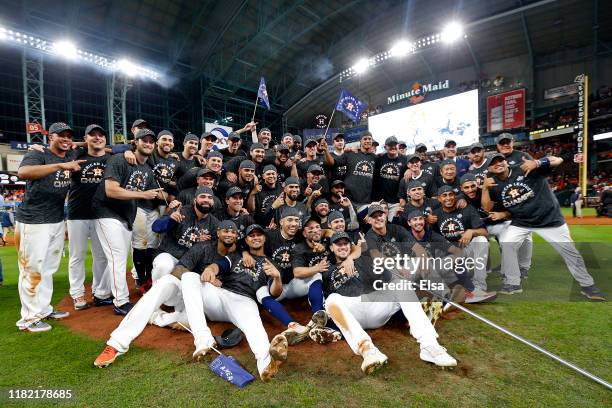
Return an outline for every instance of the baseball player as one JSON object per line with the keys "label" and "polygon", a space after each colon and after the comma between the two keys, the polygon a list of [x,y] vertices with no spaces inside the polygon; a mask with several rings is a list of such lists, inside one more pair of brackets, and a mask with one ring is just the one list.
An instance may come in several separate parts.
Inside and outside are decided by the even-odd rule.
{"label": "baseball player", "polygon": [[509,166],[510,167],[514,167],[523,165],[523,158],[527,160],[534,160],[528,153],[520,151],[514,149],[514,138],[512,134],[508,133],[502,133],[495,138],[496,148],[498,152],[504,155]]}
{"label": "baseball player", "polygon": [[51,330],[51,326],[41,320],[46,319],[60,319],[69,316],[67,312],[54,311],[50,303],[53,290],[53,276],[59,265],[64,244],[64,201],[70,185],[72,171],[79,171],[85,160],[73,160],[72,141],[73,131],[69,125],[59,122],[51,125],[49,129],[49,149],[45,148],[44,152],[30,151],[24,156],[18,171],[18,177],[27,180],[23,204],[17,209],[16,220],[15,239],[19,260],[18,264],[19,272],[18,288],[21,305],[21,318],[16,324],[21,331],[40,332]]}
{"label": "baseball player", "polygon": [[[175,271],[160,278],[150,290],[146,292],[112,333],[103,352],[94,360],[94,365],[101,368],[106,367],[114,362],[117,357],[127,352],[132,341],[141,334],[148,322],[163,327],[169,326],[174,328],[178,321],[185,326],[189,325],[184,310],[183,296],[181,289],[181,275],[187,271],[197,271],[201,273],[204,268],[218,258],[227,255],[236,250],[236,228],[231,222],[227,221],[219,225],[216,234],[218,238],[215,245],[208,243],[199,243],[191,247],[177,263]],[[176,312],[170,313],[162,312],[159,308],[163,304],[174,306]]]}
{"label": "baseball player", "polygon": [[276,167],[270,164],[265,166],[263,169],[263,183],[258,183],[255,194],[251,193],[248,197],[247,204],[247,208],[250,214],[254,216],[256,222],[260,223],[265,225],[264,218],[265,214],[270,210],[272,203],[279,195],[282,191],[282,187],[278,182],[278,173]]}
{"label": "baseball player", "polygon": [[423,186],[424,183],[414,179],[406,184],[406,188],[408,201],[405,205],[400,218],[400,223],[402,226],[406,226],[408,221],[406,217],[408,214],[415,210],[419,210],[426,218],[427,224],[436,224],[437,219],[433,214],[433,210],[439,208],[440,203],[436,200],[425,196],[425,189],[428,186]]}
{"label": "baseball player", "polygon": [[373,265],[369,258],[361,257],[355,260],[355,272],[349,275],[340,265],[347,259],[351,250],[350,238],[344,233],[335,233],[330,240],[332,256],[328,270],[322,274],[323,284],[326,297],[325,304],[326,311],[339,328],[353,352],[362,356],[361,370],[368,375],[388,362],[388,359],[374,344],[364,329],[378,328],[386,324],[393,314],[401,310],[410,324],[410,332],[420,345],[420,359],[441,366],[456,366],[457,363],[437,341],[438,335],[422,308],[414,292],[410,290],[402,290],[402,296],[411,299],[407,301],[389,301],[392,295],[387,294],[376,302],[368,302],[366,297],[362,296],[372,291],[376,280],[381,280],[381,275],[373,274]]}
{"label": "baseball player", "polygon": [[421,162],[421,167],[423,171],[433,177],[436,177],[439,172],[438,167],[436,162],[429,162],[427,155],[427,148],[425,144],[420,143],[415,146],[415,150],[414,154],[420,158]]}
{"label": "baseball player", "polygon": [[219,183],[217,190],[217,192],[220,197],[224,197],[226,192],[230,187],[235,186],[241,189],[245,197],[248,197],[250,193],[255,187],[255,171],[256,167],[255,163],[250,160],[243,160],[240,164],[237,179],[233,182],[226,178],[222,179]]}
{"label": "baseball player", "polygon": [[153,261],[152,278],[154,285],[161,277],[171,273],[178,261],[195,242],[214,240],[214,233],[219,222],[212,212],[214,204],[214,192],[208,187],[198,187],[191,205],[186,205],[169,215],[163,216],[152,225],[154,231],[160,234],[164,234]]}
{"label": "baseball player", "polygon": [[200,163],[197,157],[195,157],[198,151],[199,139],[195,134],[189,133],[184,136],[183,142],[183,150],[179,156],[179,161],[175,171],[175,178],[178,180],[192,168],[195,167],[200,167]]}
{"label": "baseball player", "polygon": [[419,155],[415,154],[407,156],[407,166],[408,170],[400,182],[398,193],[399,201],[401,205],[405,205],[408,198],[408,184],[412,181],[416,181],[420,183],[424,190],[426,197],[431,197],[435,196],[436,182],[434,176],[422,169],[422,161]]}
{"label": "baseball player", "polygon": [[377,157],[375,164],[374,177],[374,185],[373,200],[385,200],[389,205],[389,220],[392,220],[400,206],[398,195],[399,186],[407,167],[407,157],[399,154],[398,141],[394,135],[385,139],[385,153]]}
{"label": "baseball player", "polygon": [[270,343],[258,310],[257,301],[270,292],[278,297],[283,288],[280,271],[264,253],[265,233],[262,227],[255,224],[247,228],[245,241],[249,248],[249,252],[255,260],[255,265],[247,268],[240,254],[230,254],[205,268],[201,276],[193,272],[184,272],[181,278],[181,286],[188,319],[194,338],[195,347],[194,358],[201,359],[216,343],[205,320],[231,322],[242,330],[257,361],[257,367],[261,380],[268,381],[276,374],[280,365],[287,357],[288,341],[283,335],[276,335]]}
{"label": "baseball player", "polygon": [[299,219],[302,219],[308,212],[306,205],[300,201],[298,201],[300,192],[300,183],[298,177],[289,177],[285,182],[282,193],[272,202],[270,211],[266,215],[264,219],[265,220],[264,224],[269,223],[273,216],[274,222],[277,226],[279,224],[283,214],[286,209],[290,208],[295,210]]}
{"label": "baseball player", "polygon": [[[193,202],[197,188],[202,187],[207,187],[214,191],[216,182],[216,176],[214,171],[208,168],[194,168],[197,170],[196,179],[196,186],[189,188],[182,189],[178,194],[177,201],[179,201],[170,203],[169,208],[173,209],[185,205],[191,205]],[[214,203],[213,210],[217,210],[222,209],[223,205],[217,196],[213,196]]]}
{"label": "baseball player", "polygon": [[246,157],[246,153],[240,148],[241,142],[241,138],[239,132],[232,132],[228,135],[227,140],[228,146],[225,148],[218,151],[223,155],[223,163],[226,163],[235,157],[240,157],[238,156]]}
{"label": "baseball player", "polygon": [[104,177],[104,183],[100,183],[94,197],[93,206],[96,212],[96,232],[100,241],[111,272],[111,290],[114,297],[114,305],[113,309],[116,314],[125,315],[130,311],[133,305],[129,301],[129,294],[126,278],[126,264],[132,236],[132,230],[137,210],[137,200],[153,200],[163,195],[162,189],[155,185],[153,172],[147,161],[155,146],[155,134],[146,128],[137,132],[135,138],[136,148],[135,153],[137,161],[137,165],[130,165],[123,155],[115,155],[108,160]]}
{"label": "baseball player", "polygon": [[468,156],[470,160],[470,166],[468,172],[465,174],[473,174],[476,178],[476,180],[478,187],[481,187],[484,180],[488,171],[488,161],[485,156],[485,152],[484,147],[481,143],[474,143],[469,147],[468,152]]}
{"label": "baseball player", "polygon": [[94,211],[92,207],[92,198],[103,179],[106,163],[110,156],[105,153],[106,139],[106,132],[101,126],[93,124],[87,127],[85,133],[85,140],[87,148],[78,158],[85,160],[78,171],[73,172],[68,198],[68,205],[67,228],[69,240],[69,263],[68,270],[70,286],[70,292],[75,310],[82,310],[90,307],[85,298],[85,259],[88,239],[91,239],[91,251],[93,260],[92,269],[93,273],[92,292],[95,305],[110,304],[109,299],[111,295],[110,278],[107,261],[95,229]]}
{"label": "baseball player", "polygon": [[240,188],[234,186],[228,189],[225,194],[225,207],[216,213],[216,217],[221,221],[226,220],[230,220],[234,222],[238,229],[238,241],[242,240],[246,229],[249,225],[254,224],[254,220],[244,207],[244,199],[242,191]]}
{"label": "baseball player", "polygon": [[502,293],[510,294],[522,292],[517,252],[530,232],[535,232],[552,245],[555,250],[562,256],[571,274],[581,287],[581,294],[594,301],[606,301],[605,297],[596,286],[592,277],[587,270],[582,257],[575,247],[567,225],[561,213],[559,203],[550,188],[546,179],[552,168],[559,166],[564,159],[552,156],[536,160],[522,159],[524,164],[511,168],[505,156],[497,153],[489,160],[488,177],[483,185],[482,202],[485,210],[492,211],[494,202],[500,202],[511,214],[511,223],[502,234],[500,238],[502,247],[502,273],[506,277]]}

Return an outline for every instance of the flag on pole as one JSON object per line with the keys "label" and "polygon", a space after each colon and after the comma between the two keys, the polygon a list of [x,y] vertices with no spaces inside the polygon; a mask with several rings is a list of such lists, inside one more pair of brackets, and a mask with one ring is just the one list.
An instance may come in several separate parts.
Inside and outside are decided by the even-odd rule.
{"label": "flag on pole", "polygon": [[351,94],[345,89],[342,89],[339,99],[336,106],[336,110],[341,111],[354,122],[358,122],[362,112],[366,109],[366,105]]}
{"label": "flag on pole", "polygon": [[261,78],[258,90],[258,97],[262,104],[269,110],[270,108],[270,104],[269,102],[267,90],[265,82],[264,77],[261,77]]}

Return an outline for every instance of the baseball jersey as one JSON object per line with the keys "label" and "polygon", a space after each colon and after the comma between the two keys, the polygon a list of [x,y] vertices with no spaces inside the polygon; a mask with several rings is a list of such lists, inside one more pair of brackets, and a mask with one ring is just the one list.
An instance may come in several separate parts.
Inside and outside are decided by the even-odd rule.
{"label": "baseball jersey", "polygon": [[438,218],[436,226],[440,234],[450,242],[458,242],[463,232],[469,229],[473,229],[484,228],[484,224],[476,210],[473,206],[468,205],[462,209],[456,209],[450,212],[444,211],[441,207],[435,210],[434,213]]}
{"label": "baseball jersey", "polygon": [[[311,248],[310,248],[306,242],[301,242],[295,246],[294,250],[294,254],[292,258],[292,268],[301,267],[311,267],[325,259],[329,257],[330,253],[329,249],[327,249],[327,245],[324,245],[326,248],[323,252],[316,252]],[[321,244],[325,244],[322,241]]]}
{"label": "baseball jersey", "polygon": [[[34,180],[27,180],[23,202],[18,208],[16,212],[16,221],[28,224],[38,224],[57,223],[63,221],[64,217],[64,202],[71,183],[71,171],[60,169],[44,177]],[[54,154],[46,147],[43,152],[31,151],[25,154],[19,167],[63,163],[72,161],[77,154],[74,150],[66,153],[65,157],[59,157]]]}
{"label": "baseball jersey", "polygon": [[335,162],[335,166],[347,166],[346,176],[344,180],[347,186],[350,186],[346,190],[347,195],[353,203],[360,204],[370,203],[373,184],[373,178],[376,155],[372,153],[352,152],[347,152],[340,156],[334,158]]}
{"label": "baseball jersey", "polygon": [[201,274],[206,267],[219,259],[220,257],[216,250],[216,244],[212,241],[208,241],[206,242],[198,242],[192,245],[180,258],[178,263],[190,271]]}
{"label": "baseball jersey", "polygon": [[[144,191],[154,188],[153,172],[148,164],[142,164],[130,165],[122,155],[116,155],[109,158],[105,169],[104,180],[111,179],[119,182],[120,187],[130,191]],[[113,218],[126,223],[130,231],[136,215],[137,200],[120,200],[108,197],[106,193],[105,182],[100,182],[94,198],[94,203],[93,207],[96,214],[96,218]]]}
{"label": "baseball jersey", "polygon": [[265,223],[265,216],[270,210],[272,204],[281,193],[283,190],[278,182],[272,189],[267,184],[263,183],[261,191],[255,195],[255,208],[254,217],[256,222],[261,223]]}
{"label": "baseball jersey", "polygon": [[384,199],[387,203],[395,203],[399,201],[398,197],[398,193],[400,182],[403,178],[404,173],[407,167],[407,157],[402,155],[395,158],[390,158],[387,153],[376,158],[374,174],[375,179],[373,199],[376,200]]}
{"label": "baseball jersey", "polygon": [[264,256],[251,255],[255,261],[255,266],[252,268],[247,268],[244,264],[241,254],[233,253],[219,259],[216,262],[219,267],[219,272],[217,277],[222,283],[222,288],[240,295],[243,295],[257,301],[257,291],[265,286],[266,289],[270,280],[263,269],[265,261],[270,259]]}
{"label": "baseball jersey", "polygon": [[512,225],[529,228],[538,228],[557,227],[563,225],[565,221],[561,213],[559,202],[552,192],[545,176],[550,173],[550,169],[539,168],[534,170],[526,177],[524,172],[518,166],[510,169],[509,177],[504,181],[493,175],[497,186],[489,188],[490,197],[493,201],[501,203],[512,215],[511,221]]}
{"label": "baseball jersey", "polygon": [[406,253],[414,244],[414,239],[407,229],[401,226],[387,223],[386,234],[383,236],[377,234],[372,228],[366,233],[365,237],[367,244],[369,250],[378,250],[384,257],[392,257]]}
{"label": "baseball jersey", "polygon": [[216,217],[210,214],[199,221],[193,206],[183,206],[179,211],[185,217],[179,224],[171,219],[171,226],[162,236],[161,242],[156,253],[168,253],[178,259],[182,257],[187,250],[200,240],[200,235],[211,235],[211,242],[216,242],[217,238],[216,234],[217,226],[219,222]]}
{"label": "baseball jersey", "polygon": [[68,214],[67,219],[72,220],[79,220],[94,219],[94,211],[92,207],[92,198],[95,195],[100,183],[104,177],[106,164],[111,155],[106,154],[98,157],[88,155],[86,151],[76,157],[79,160],[87,160],[81,166],[81,170],[73,172],[70,189],[68,195]]}
{"label": "baseball jersey", "polygon": [[343,296],[352,297],[356,297],[373,291],[373,282],[379,279],[385,281],[389,281],[391,276],[390,272],[385,270],[382,274],[375,274],[373,271],[373,264],[371,258],[362,256],[354,261],[355,270],[355,274],[352,276],[345,275],[340,271],[341,263],[334,263],[335,257],[332,261],[327,271],[322,274],[322,279],[324,296],[326,297],[333,293],[337,293]]}
{"label": "baseball jersey", "polygon": [[174,187],[169,187],[169,182],[176,181],[175,174],[178,165],[178,161],[173,158],[165,158],[161,157],[156,148],[153,153],[149,158],[147,162],[152,169],[159,186],[172,195],[176,195],[177,191]]}
{"label": "baseball jersey", "polygon": [[294,237],[291,239],[287,239],[282,236],[280,228],[273,231],[267,231],[266,235],[265,252],[279,268],[281,275],[283,284],[289,283],[293,278],[293,271],[292,264],[295,253],[294,248],[299,242],[299,237]]}
{"label": "baseball jersey", "polygon": [[519,166],[524,163],[523,162],[523,158],[530,160],[532,160],[532,158],[528,153],[513,149],[513,150],[509,155],[505,155],[506,159],[508,163],[509,167],[514,167]]}

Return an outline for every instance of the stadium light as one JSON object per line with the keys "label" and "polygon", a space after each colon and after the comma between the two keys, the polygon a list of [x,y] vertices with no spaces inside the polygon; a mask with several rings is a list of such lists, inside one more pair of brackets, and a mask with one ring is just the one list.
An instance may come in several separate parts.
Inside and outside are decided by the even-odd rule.
{"label": "stadium light", "polygon": [[414,52],[415,48],[414,44],[406,40],[401,40],[394,44],[390,51],[391,56],[398,57],[402,57],[406,55],[411,52]]}
{"label": "stadium light", "polygon": [[116,64],[116,68],[128,76],[132,77],[137,75],[138,74],[138,70],[135,64],[130,61],[126,59],[120,59]]}
{"label": "stadium light", "polygon": [[78,55],[76,46],[73,42],[66,40],[63,40],[53,43],[53,52],[67,59],[73,60],[77,59]]}
{"label": "stadium light", "polygon": [[357,61],[357,62],[353,67],[354,71],[358,74],[365,72],[368,68],[370,64],[367,58],[362,58]]}
{"label": "stadium light", "polygon": [[460,23],[456,22],[452,22],[447,24],[441,33],[441,38],[443,42],[448,43],[452,43],[458,40],[464,36],[464,31],[463,27]]}

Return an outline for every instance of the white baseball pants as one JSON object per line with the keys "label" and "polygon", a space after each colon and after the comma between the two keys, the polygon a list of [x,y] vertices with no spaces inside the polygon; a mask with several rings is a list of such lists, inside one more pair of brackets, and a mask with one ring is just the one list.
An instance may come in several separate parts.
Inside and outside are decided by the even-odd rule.
{"label": "white baseball pants", "polygon": [[153,261],[153,268],[151,273],[152,277],[153,284],[162,277],[170,274],[179,261],[173,256],[167,253],[161,253],[155,257]]}
{"label": "white baseball pants", "polygon": [[95,229],[107,261],[110,274],[110,283],[111,291],[114,297],[113,302],[117,307],[129,302],[129,292],[127,284],[127,273],[126,269],[128,256],[130,249],[131,239],[132,233],[125,224],[118,220],[113,218],[103,218],[95,220]]}
{"label": "white baseball pants", "polygon": [[312,283],[317,280],[321,280],[322,278],[320,272],[308,278],[296,278],[292,279],[289,283],[283,285],[283,289],[281,295],[275,300],[280,301],[284,299],[294,299],[303,297],[308,295],[309,288]]}
{"label": "white baseball pants", "polygon": [[157,208],[152,210],[144,209],[137,207],[137,211],[133,226],[132,243],[132,247],[135,249],[140,249],[157,248],[159,245],[159,234],[153,232],[152,227],[153,223],[161,216]]}
{"label": "white baseball pants", "polygon": [[53,292],[53,275],[57,270],[61,260],[65,232],[64,221],[58,223],[46,224],[28,224],[17,222],[15,232],[15,240],[18,251],[18,267],[19,271],[18,290],[21,303],[21,318],[16,324],[20,329],[24,329],[30,324],[46,317],[52,312],[51,299]]}
{"label": "white baseball pants", "polygon": [[577,250],[571,237],[567,223],[561,226],[548,228],[527,228],[510,225],[505,231],[500,238],[502,247],[502,253],[509,255],[502,257],[502,270],[506,278],[505,283],[511,285],[520,285],[520,271],[518,261],[517,252],[523,242],[530,233],[534,232],[540,236],[545,240],[561,255],[574,279],[583,287],[594,285],[594,280],[587,270],[583,258]]}
{"label": "white baseball pants", "polygon": [[[529,270],[531,266],[532,258],[533,239],[531,232],[525,239],[521,245],[517,253],[518,257],[518,263],[521,270]],[[501,243],[501,237],[504,232],[511,223],[509,220],[502,223],[495,224],[487,226],[487,230],[490,236],[496,236]],[[501,258],[505,257],[504,256],[503,251],[501,254]],[[503,269],[501,272],[503,276],[504,274]]]}
{"label": "white baseball pants", "polygon": [[98,237],[95,231],[95,220],[91,219],[84,220],[67,220],[67,226],[69,241],[69,268],[68,266],[70,289],[70,294],[73,298],[85,295],[84,283],[85,279],[85,259],[87,251],[87,244],[89,238],[91,241],[91,251],[93,260],[92,265],[93,278],[92,287],[92,293],[99,298],[108,298],[111,293],[109,272],[107,268],[108,264]]}
{"label": "white baseball pants", "polygon": [[193,336],[196,349],[205,346],[209,346],[214,343],[214,339],[206,321],[206,317],[212,321],[231,322],[243,332],[251,349],[257,361],[258,372],[261,374],[271,362],[269,351],[270,343],[262,322],[256,302],[250,298],[207,283],[202,283],[199,275],[193,272],[187,272],[181,276],[181,284],[186,313]]}
{"label": "white baseball pants", "polygon": [[[117,328],[112,332],[107,344],[121,352],[127,352],[132,341],[141,334],[155,311],[159,309],[162,304],[182,304],[182,297],[180,287],[180,282],[175,276],[167,275],[162,278],[147,292],[143,296],[134,306],[130,312],[125,316]],[[179,321],[186,321],[185,317],[181,311],[164,315],[164,322],[155,321],[155,325],[164,326]]]}
{"label": "white baseball pants", "polygon": [[437,334],[433,326],[423,310],[414,292],[402,291],[402,297],[411,292],[415,300],[404,302],[362,302],[361,297],[347,297],[334,293],[328,296],[325,302],[325,309],[338,327],[352,350],[355,354],[359,354],[359,346],[365,341],[372,341],[364,329],[373,329],[383,327],[395,313],[401,310],[409,322],[411,335],[415,338],[422,348],[437,344]]}
{"label": "white baseball pants", "polygon": [[472,239],[469,245],[464,248],[464,256],[479,260],[475,265],[472,279],[475,289],[486,291],[487,289],[486,276],[487,278],[486,268],[489,250],[489,242],[487,237],[481,236],[477,236]]}

